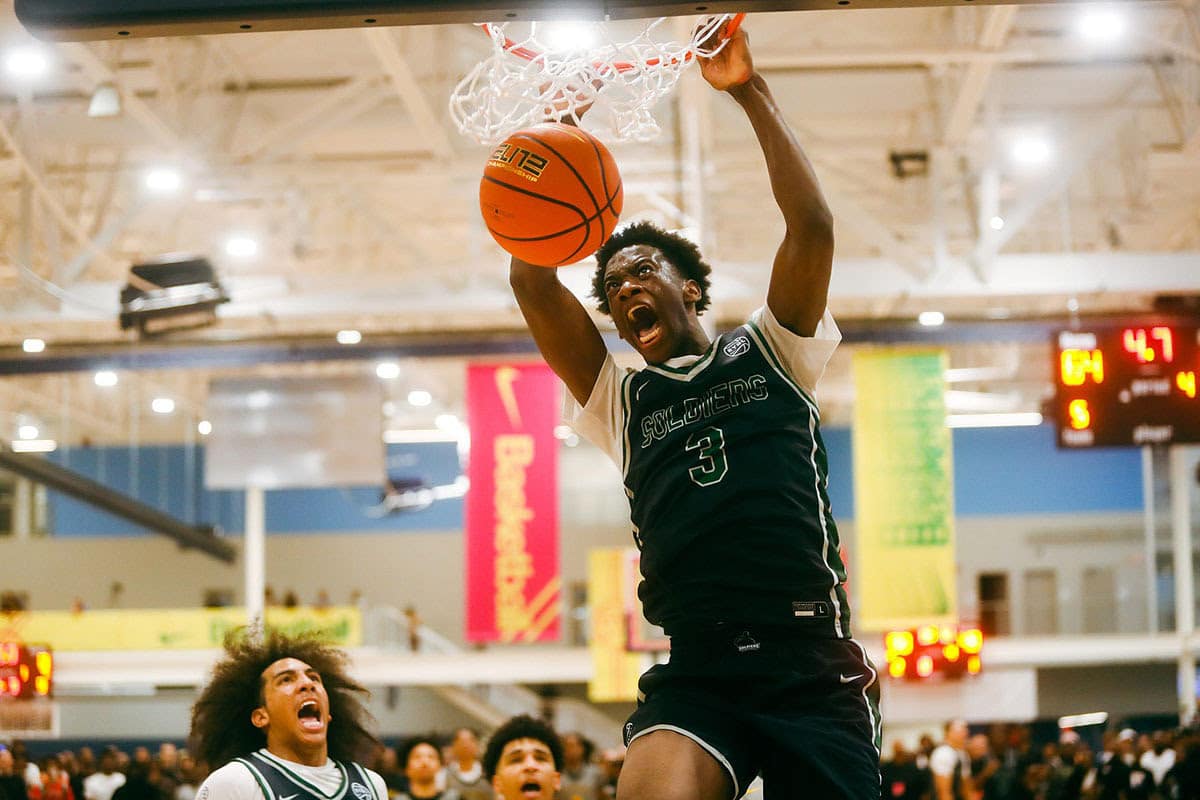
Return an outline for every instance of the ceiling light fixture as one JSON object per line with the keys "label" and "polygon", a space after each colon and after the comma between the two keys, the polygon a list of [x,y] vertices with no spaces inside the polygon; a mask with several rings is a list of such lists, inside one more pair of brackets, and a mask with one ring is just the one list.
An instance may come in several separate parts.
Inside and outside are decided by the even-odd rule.
{"label": "ceiling light fixture", "polygon": [[1077,27],[1079,34],[1088,41],[1103,44],[1111,43],[1121,38],[1125,32],[1126,26],[1126,17],[1112,8],[1088,9],[1080,16]]}
{"label": "ceiling light fixture", "polygon": [[422,407],[429,406],[432,402],[432,396],[430,392],[424,390],[416,389],[409,392],[407,398],[409,404],[415,407]]}
{"label": "ceiling light fixture", "polygon": [[118,382],[118,377],[115,372],[108,370],[102,370],[96,372],[94,376],[94,384],[101,387],[108,387],[115,386]]}
{"label": "ceiling light fixture", "polygon": [[96,87],[89,102],[88,116],[92,118],[103,118],[120,116],[122,110],[120,94],[114,85],[106,82]]}
{"label": "ceiling light fixture", "polygon": [[236,258],[251,258],[257,255],[259,251],[259,245],[256,239],[242,235],[237,235],[229,238],[225,244],[225,251],[227,255]]}
{"label": "ceiling light fixture", "polygon": [[940,326],[945,322],[945,317],[943,313],[939,311],[924,311],[919,314],[918,319],[919,324],[926,327],[935,327]]}
{"label": "ceiling light fixture", "polygon": [[398,363],[389,361],[378,363],[375,369],[377,377],[384,380],[393,380],[399,377],[401,371]]}
{"label": "ceiling light fixture", "polygon": [[11,75],[18,78],[34,78],[43,75],[49,69],[49,60],[46,54],[40,47],[23,47],[12,50],[5,58],[5,69]]}
{"label": "ceiling light fixture", "polygon": [[182,184],[182,175],[176,170],[169,167],[156,167],[147,171],[143,179],[145,187],[156,194],[169,194],[178,191]]}
{"label": "ceiling light fixture", "polygon": [[1013,159],[1018,165],[1032,167],[1046,164],[1052,156],[1052,151],[1049,143],[1044,137],[1027,135],[1016,140],[1012,147],[1011,154]]}
{"label": "ceiling light fixture", "polygon": [[339,344],[348,345],[356,344],[360,343],[362,339],[362,335],[358,330],[346,329],[344,330],[339,330],[336,335],[336,339]]}
{"label": "ceiling light fixture", "polygon": [[25,338],[22,343],[22,348],[25,353],[42,353],[45,349],[46,345],[44,340],[37,338]]}
{"label": "ceiling light fixture", "polygon": [[175,402],[173,399],[164,397],[153,398],[151,408],[155,413],[162,414],[171,414],[175,409]]}

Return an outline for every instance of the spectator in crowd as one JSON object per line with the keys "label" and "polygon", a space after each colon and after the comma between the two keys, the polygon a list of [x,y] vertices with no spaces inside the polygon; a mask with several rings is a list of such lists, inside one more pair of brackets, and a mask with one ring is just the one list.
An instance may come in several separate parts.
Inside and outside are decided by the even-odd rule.
{"label": "spectator in crowd", "polygon": [[[36,795],[36,800],[75,800],[69,777],[62,767],[62,763],[57,756],[50,756],[43,760],[42,779],[42,784]],[[35,798],[34,792],[30,790],[30,797]]]}
{"label": "spectator in crowd", "polygon": [[601,756],[600,763],[603,775],[603,781],[601,785],[601,797],[607,800],[613,800],[616,796],[616,788],[624,762],[625,749],[621,747],[607,750]]}
{"label": "spectator in crowd", "polygon": [[404,765],[404,773],[407,779],[407,791],[398,795],[396,800],[460,800],[456,791],[452,789],[443,789],[438,786],[443,765],[442,754],[438,744],[430,737],[415,737],[407,742],[400,754],[400,760]]}
{"label": "spectator in crowd", "polygon": [[555,731],[545,722],[526,715],[521,715],[510,719],[492,734],[482,760],[484,772],[492,784],[497,800],[553,800],[561,784],[560,772],[563,762],[561,743]]}
{"label": "spectator in crowd", "polygon": [[14,761],[14,772],[23,777],[27,790],[40,790],[41,784],[41,771],[35,762],[30,758],[25,741],[18,739],[13,739],[11,743],[11,749]]}
{"label": "spectator in crowd", "polygon": [[27,800],[28,795],[23,776],[15,772],[15,760],[11,751],[7,748],[0,746],[0,800]]}
{"label": "spectator in crowd", "polygon": [[199,783],[202,779],[199,768],[194,758],[185,752],[179,755],[178,764],[178,781],[169,800],[195,800]]}
{"label": "spectator in crowd", "polygon": [[298,596],[294,590],[289,589],[285,591],[282,603],[284,608],[289,609],[295,609],[299,607],[299,600]]}
{"label": "spectator in crowd", "polygon": [[135,757],[130,766],[124,783],[113,791],[111,800],[165,800],[156,784],[157,770],[149,760],[138,760],[135,750]]}
{"label": "spectator in crowd", "polygon": [[892,759],[881,764],[881,775],[882,797],[886,800],[920,800],[927,797],[931,788],[929,772],[917,766],[917,754],[907,749],[902,741],[898,739],[892,744]]}
{"label": "spectator in crowd", "polygon": [[[75,800],[83,800],[84,795],[83,788],[83,780],[86,776],[82,771],[80,765],[80,759],[70,750],[59,753],[59,759],[64,772],[67,776]],[[81,753],[88,748],[80,748]]]}
{"label": "spectator in crowd", "polygon": [[1091,750],[1081,743],[1079,736],[1073,731],[1068,730],[1061,733],[1056,755],[1049,763],[1049,772],[1047,783],[1046,800],[1080,800],[1083,782],[1090,769],[1091,763]]}
{"label": "spectator in crowd", "polygon": [[182,782],[178,749],[174,743],[165,742],[160,744],[154,762],[158,769],[159,778],[157,784],[165,800],[173,800],[177,789]]}
{"label": "spectator in crowd", "polygon": [[1101,761],[1096,770],[1095,785],[1097,800],[1128,800],[1131,773],[1129,760],[1123,756],[1127,753],[1131,756],[1136,733],[1130,729],[1124,729],[1114,736],[1109,731],[1104,738],[1104,751],[1101,756]]}
{"label": "spectator in crowd", "polygon": [[118,755],[116,749],[108,749],[101,755],[97,771],[84,780],[84,800],[112,800],[113,792],[126,782],[126,776],[117,770],[118,762]]}
{"label": "spectator in crowd", "polygon": [[954,720],[945,724],[943,744],[934,749],[929,759],[929,768],[932,774],[933,790],[933,800],[968,800],[969,762],[965,749],[968,733],[967,724],[962,720]]}
{"label": "spectator in crowd", "polygon": [[568,732],[561,737],[563,753],[562,784],[559,794],[560,800],[599,800],[603,776],[599,766],[593,762],[594,744],[578,732]]}
{"label": "spectator in crowd", "polygon": [[1156,786],[1161,786],[1167,774],[1176,762],[1176,752],[1172,744],[1170,734],[1165,731],[1157,731],[1152,735],[1149,748],[1140,755],[1140,765],[1150,773]]}
{"label": "spectator in crowd", "polygon": [[992,753],[988,735],[980,733],[972,736],[966,741],[966,750],[969,760],[969,787],[966,793],[971,800],[1006,800],[1004,794],[1005,790],[999,778],[1001,763]]}
{"label": "spectator in crowd", "polygon": [[478,733],[470,727],[460,727],[455,731],[450,747],[450,759],[444,771],[444,784],[447,788],[455,790],[463,800],[492,800],[493,792],[490,783],[484,775],[482,765],[479,759],[480,745]]}

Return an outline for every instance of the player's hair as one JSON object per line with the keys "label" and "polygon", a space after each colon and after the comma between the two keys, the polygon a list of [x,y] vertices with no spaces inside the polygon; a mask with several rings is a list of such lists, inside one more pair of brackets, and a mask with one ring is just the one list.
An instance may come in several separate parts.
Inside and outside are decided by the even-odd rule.
{"label": "player's hair", "polygon": [[697,245],[684,237],[667,231],[646,220],[629,225],[612,236],[595,252],[597,264],[592,283],[592,296],[598,301],[597,309],[606,315],[611,313],[604,285],[605,272],[608,262],[615,253],[627,247],[642,244],[650,245],[660,250],[685,279],[694,280],[700,288],[701,296],[694,306],[698,315],[708,308],[711,267],[703,258]]}
{"label": "player's hair", "polygon": [[527,715],[519,715],[508,720],[490,736],[487,747],[481,761],[483,772],[489,782],[494,776],[504,748],[509,742],[526,738],[538,741],[546,745],[550,750],[556,770],[561,771],[563,762],[563,755],[561,743],[557,734],[551,726],[543,721]]}
{"label": "player's hair", "polygon": [[413,751],[420,745],[427,745],[433,748],[437,756],[439,763],[443,763],[443,757],[441,747],[438,742],[429,736],[416,736],[407,740],[399,753],[398,765],[402,772],[407,769],[408,761]]}
{"label": "player's hair", "polygon": [[214,667],[213,677],[193,706],[189,742],[195,757],[216,769],[237,757],[245,756],[265,746],[267,733],[251,724],[251,712],[264,704],[264,671],[279,659],[294,658],[306,663],[317,671],[328,694],[331,718],[327,734],[328,754],[332,759],[345,762],[366,758],[379,742],[367,727],[373,720],[359,698],[367,692],[346,673],[346,655],[315,634],[289,636],[280,631],[240,628],[228,633],[224,643],[226,657]]}

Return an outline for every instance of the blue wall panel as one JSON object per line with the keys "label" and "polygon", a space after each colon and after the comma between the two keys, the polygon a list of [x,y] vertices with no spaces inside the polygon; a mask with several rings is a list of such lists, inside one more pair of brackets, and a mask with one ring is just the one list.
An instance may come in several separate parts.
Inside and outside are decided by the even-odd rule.
{"label": "blue wall panel", "polygon": [[[203,487],[204,448],[167,446],[136,448],[71,448],[52,453],[53,461],[192,524],[215,525],[231,535],[240,535],[244,527],[244,493],[240,491],[208,491]],[[383,475],[379,486],[326,489],[273,490],[266,493],[267,533],[387,530],[459,530],[463,524],[463,499],[441,500],[424,509],[382,514],[381,503]],[[454,443],[418,443],[388,446],[387,460],[388,476],[405,484],[433,486],[452,483],[461,471]],[[52,533],[61,536],[102,536],[149,535],[139,527],[52,490],[48,499]]]}
{"label": "blue wall panel", "polygon": [[[1142,509],[1141,458],[1136,448],[1107,448],[1079,451],[1057,450],[1052,425],[1022,428],[958,429],[953,432],[956,512],[961,516],[1119,511],[1132,512]],[[52,454],[53,460],[191,523],[212,524],[233,535],[240,535],[245,520],[242,491],[208,491],[203,488],[203,448],[166,447],[69,449]],[[427,508],[382,514],[380,486],[276,490],[265,495],[268,533],[350,531],[462,530],[465,506],[461,498],[438,501]],[[401,485],[430,487],[451,484],[461,471],[457,450],[453,443],[423,443],[388,446],[388,478]],[[50,492],[51,530],[61,536],[140,535],[140,528],[55,492]],[[854,518],[853,460],[849,428],[828,428],[823,431],[830,467],[829,493],[836,518]]]}

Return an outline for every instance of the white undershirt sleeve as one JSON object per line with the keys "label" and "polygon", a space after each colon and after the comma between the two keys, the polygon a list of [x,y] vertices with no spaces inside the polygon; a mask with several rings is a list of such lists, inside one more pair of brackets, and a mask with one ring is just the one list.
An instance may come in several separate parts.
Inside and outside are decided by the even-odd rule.
{"label": "white undershirt sleeve", "polygon": [[829,360],[842,338],[841,333],[832,315],[827,308],[812,337],[798,335],[782,325],[768,306],[764,305],[751,315],[750,321],[763,335],[771,349],[781,360],[793,379],[809,394],[813,394]]}
{"label": "white undershirt sleeve", "polygon": [[622,427],[624,423],[621,396],[623,380],[629,371],[618,367],[612,355],[608,354],[601,368],[586,405],[580,406],[568,390],[565,394],[563,420],[572,428],[607,454],[618,467],[622,467]]}

